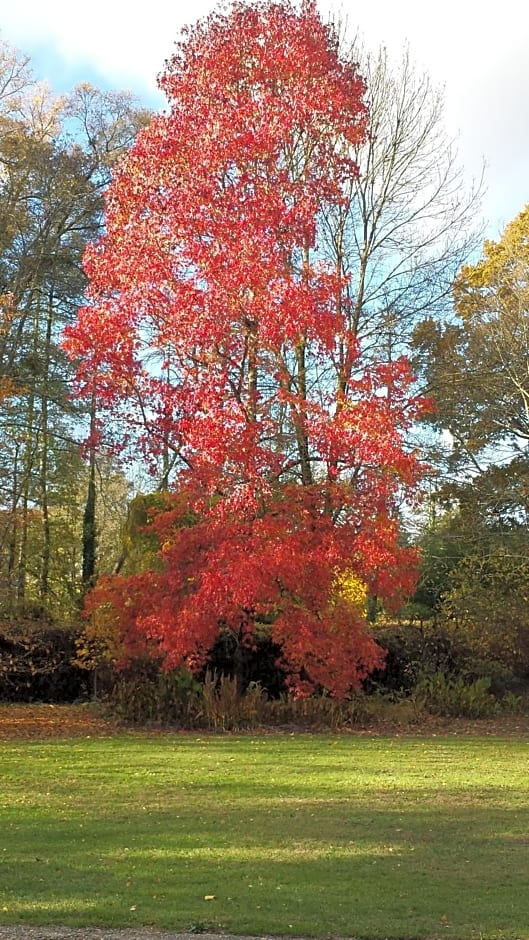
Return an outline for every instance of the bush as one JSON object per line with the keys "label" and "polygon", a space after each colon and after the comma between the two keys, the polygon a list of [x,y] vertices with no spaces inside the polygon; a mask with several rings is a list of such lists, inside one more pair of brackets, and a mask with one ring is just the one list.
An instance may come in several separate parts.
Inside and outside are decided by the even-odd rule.
{"label": "bush", "polygon": [[267,712],[268,721],[271,725],[281,727],[300,727],[307,730],[337,730],[355,727],[363,724],[366,718],[365,697],[361,694],[352,697],[345,701],[338,701],[327,695],[322,694],[296,699],[289,695],[283,693],[279,698],[268,703]]}
{"label": "bush", "polygon": [[372,673],[363,685],[367,692],[381,691],[393,694],[408,695],[412,694],[421,676],[442,673],[453,676],[465,673],[469,665],[469,650],[465,643],[445,626],[438,624],[420,626],[416,624],[396,624],[377,629],[373,635],[378,644],[387,651],[385,668]]}
{"label": "bush", "polygon": [[278,698],[271,698],[260,683],[252,683],[242,692],[235,677],[207,671],[201,682],[185,670],[164,674],[158,672],[154,663],[148,661],[122,674],[117,680],[109,699],[111,710],[123,721],[139,724],[154,723],[160,726],[172,726],[192,729],[197,728],[216,731],[232,731],[266,727],[293,727],[307,729],[336,729],[354,726],[364,718],[361,695],[344,702],[339,702],[329,696],[319,695],[297,699],[283,692]]}
{"label": "bush", "polygon": [[267,694],[259,683],[251,683],[242,694],[236,678],[225,675],[218,675],[207,671],[201,690],[201,708],[199,714],[199,718],[203,719],[208,729],[227,731],[258,727],[266,722],[269,699]]}
{"label": "bush", "polygon": [[442,717],[485,718],[497,714],[501,707],[498,702],[491,693],[491,678],[483,677],[467,684],[462,677],[454,678],[447,677],[442,671],[432,675],[422,675],[417,684],[414,695],[414,699],[417,705],[433,715]]}
{"label": "bush", "polygon": [[469,656],[469,661],[464,676],[467,680],[474,680],[485,677],[490,679],[491,685],[490,692],[498,698],[502,698],[521,692],[526,688],[527,684],[525,679],[517,675],[505,664],[494,659],[486,658],[480,658],[471,654]]}
{"label": "bush", "polygon": [[502,542],[487,544],[483,553],[468,555],[455,569],[451,578],[451,589],[446,592],[441,609],[442,614],[451,620],[458,632],[464,636],[475,655],[501,661],[514,673],[522,679],[529,675],[529,608],[527,602],[529,583],[529,559],[525,535],[521,542],[512,531],[507,548]]}
{"label": "bush", "polygon": [[279,664],[281,653],[281,647],[273,641],[266,627],[262,627],[261,632],[256,632],[250,640],[242,640],[229,630],[219,634],[208,656],[206,665],[201,677],[203,680],[207,672],[219,675],[226,675],[236,679],[242,691],[258,684],[265,690],[270,698],[277,698],[286,692],[286,674]]}
{"label": "bush", "polygon": [[72,627],[57,625],[44,620],[20,617],[17,621],[0,623],[0,700],[12,702],[72,702],[89,696],[90,674],[75,664],[77,630]]}
{"label": "bush", "polygon": [[167,673],[161,673],[157,664],[150,660],[136,662],[133,667],[118,676],[109,697],[109,705],[118,718],[128,722],[141,724],[150,723],[173,725],[192,728],[196,726],[201,692],[201,686],[191,673],[183,669]]}

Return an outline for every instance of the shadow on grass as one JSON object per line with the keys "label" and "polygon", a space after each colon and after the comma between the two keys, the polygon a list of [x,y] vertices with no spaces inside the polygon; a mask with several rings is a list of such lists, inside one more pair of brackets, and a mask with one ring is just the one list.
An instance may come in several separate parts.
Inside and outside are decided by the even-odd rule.
{"label": "shadow on grass", "polygon": [[482,805],[461,805],[461,792],[448,790],[414,802],[371,792],[368,806],[356,800],[245,800],[243,808],[217,801],[196,811],[175,793],[164,808],[133,804],[105,809],[34,811],[27,809],[5,817],[0,848],[0,922],[125,925],[148,924],[182,930],[210,928],[239,933],[371,937],[529,938],[529,893],[527,889],[529,814],[524,791],[515,794],[518,808],[494,807],[504,791],[490,788]]}

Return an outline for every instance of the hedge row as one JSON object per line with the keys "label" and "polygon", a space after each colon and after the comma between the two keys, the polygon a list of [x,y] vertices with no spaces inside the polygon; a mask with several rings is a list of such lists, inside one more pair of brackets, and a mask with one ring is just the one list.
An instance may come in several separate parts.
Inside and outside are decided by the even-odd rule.
{"label": "hedge row", "polygon": [[66,703],[89,698],[92,676],[76,664],[76,639],[79,631],[72,628],[31,619],[20,619],[13,622],[0,622],[0,700],[6,702],[33,702]]}
{"label": "hedge row", "polygon": [[[99,694],[110,691],[115,681],[128,682],[137,687],[138,678],[156,684],[158,671],[154,663],[139,663],[127,674],[118,677],[95,675],[82,668],[76,661],[76,641],[80,633],[74,628],[28,619],[12,623],[0,622],[0,701],[67,703],[90,698],[96,689]],[[376,640],[387,650],[386,667],[372,675],[365,684],[367,694],[378,692],[401,696],[410,696],[425,676],[445,675],[449,680],[458,678],[467,683],[486,677],[491,680],[491,691],[497,695],[520,691],[527,682],[527,677],[515,677],[498,662],[478,661],[457,635],[441,626],[396,625],[376,628]],[[218,639],[199,680],[204,681],[206,673],[236,678],[239,689],[244,691],[257,685],[270,700],[279,700],[287,691],[285,674],[278,662],[281,649],[264,634],[252,646],[240,645],[232,635],[225,635]]]}

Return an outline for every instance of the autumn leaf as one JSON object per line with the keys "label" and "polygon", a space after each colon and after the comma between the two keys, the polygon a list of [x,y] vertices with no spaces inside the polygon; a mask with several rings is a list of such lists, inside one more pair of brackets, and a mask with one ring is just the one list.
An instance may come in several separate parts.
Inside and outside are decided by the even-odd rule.
{"label": "autumn leaf", "polygon": [[[341,57],[334,29],[323,22],[314,4],[265,3],[236,4],[229,12],[217,11],[186,33],[160,80],[170,107],[144,130],[116,172],[108,194],[104,237],[86,251],[85,262],[90,297],[66,335],[67,350],[77,359],[79,393],[94,394],[109,421],[121,423],[124,446],[133,438],[152,467],[161,455],[172,480],[166,505],[148,519],[148,530],[156,545],[146,569],[103,578],[87,601],[91,640],[106,639],[119,667],[143,655],[158,658],[168,670],[183,665],[199,671],[221,628],[249,643],[261,624],[268,624],[297,695],[321,686],[342,698],[385,659],[367,630],[363,592],[379,595],[388,607],[397,606],[415,584],[416,553],[401,544],[398,520],[403,498],[414,490],[421,468],[403,440],[424,404],[412,395],[412,378],[406,360],[368,367],[354,332],[348,280],[332,251],[325,254],[324,217],[341,211],[349,182],[358,172],[354,153],[366,134],[365,84],[350,60]],[[352,603],[342,588],[346,580],[360,600]]]}

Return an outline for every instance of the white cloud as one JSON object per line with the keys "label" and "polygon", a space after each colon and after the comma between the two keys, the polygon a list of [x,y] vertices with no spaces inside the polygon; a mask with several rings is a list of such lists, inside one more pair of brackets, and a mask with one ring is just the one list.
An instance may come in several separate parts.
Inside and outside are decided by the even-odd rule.
{"label": "white cloud", "polygon": [[67,0],[23,0],[18,4],[12,2],[2,16],[2,37],[25,51],[31,47],[46,50],[48,63],[54,54],[57,58],[57,70],[64,64],[69,70],[74,66],[80,69],[86,64],[115,84],[131,83],[140,88],[155,89],[156,77],[172,50],[181,28],[187,22],[193,22],[212,7],[208,0],[195,0],[194,6],[166,0],[150,0],[144,7],[120,0],[93,0],[82,7]]}

